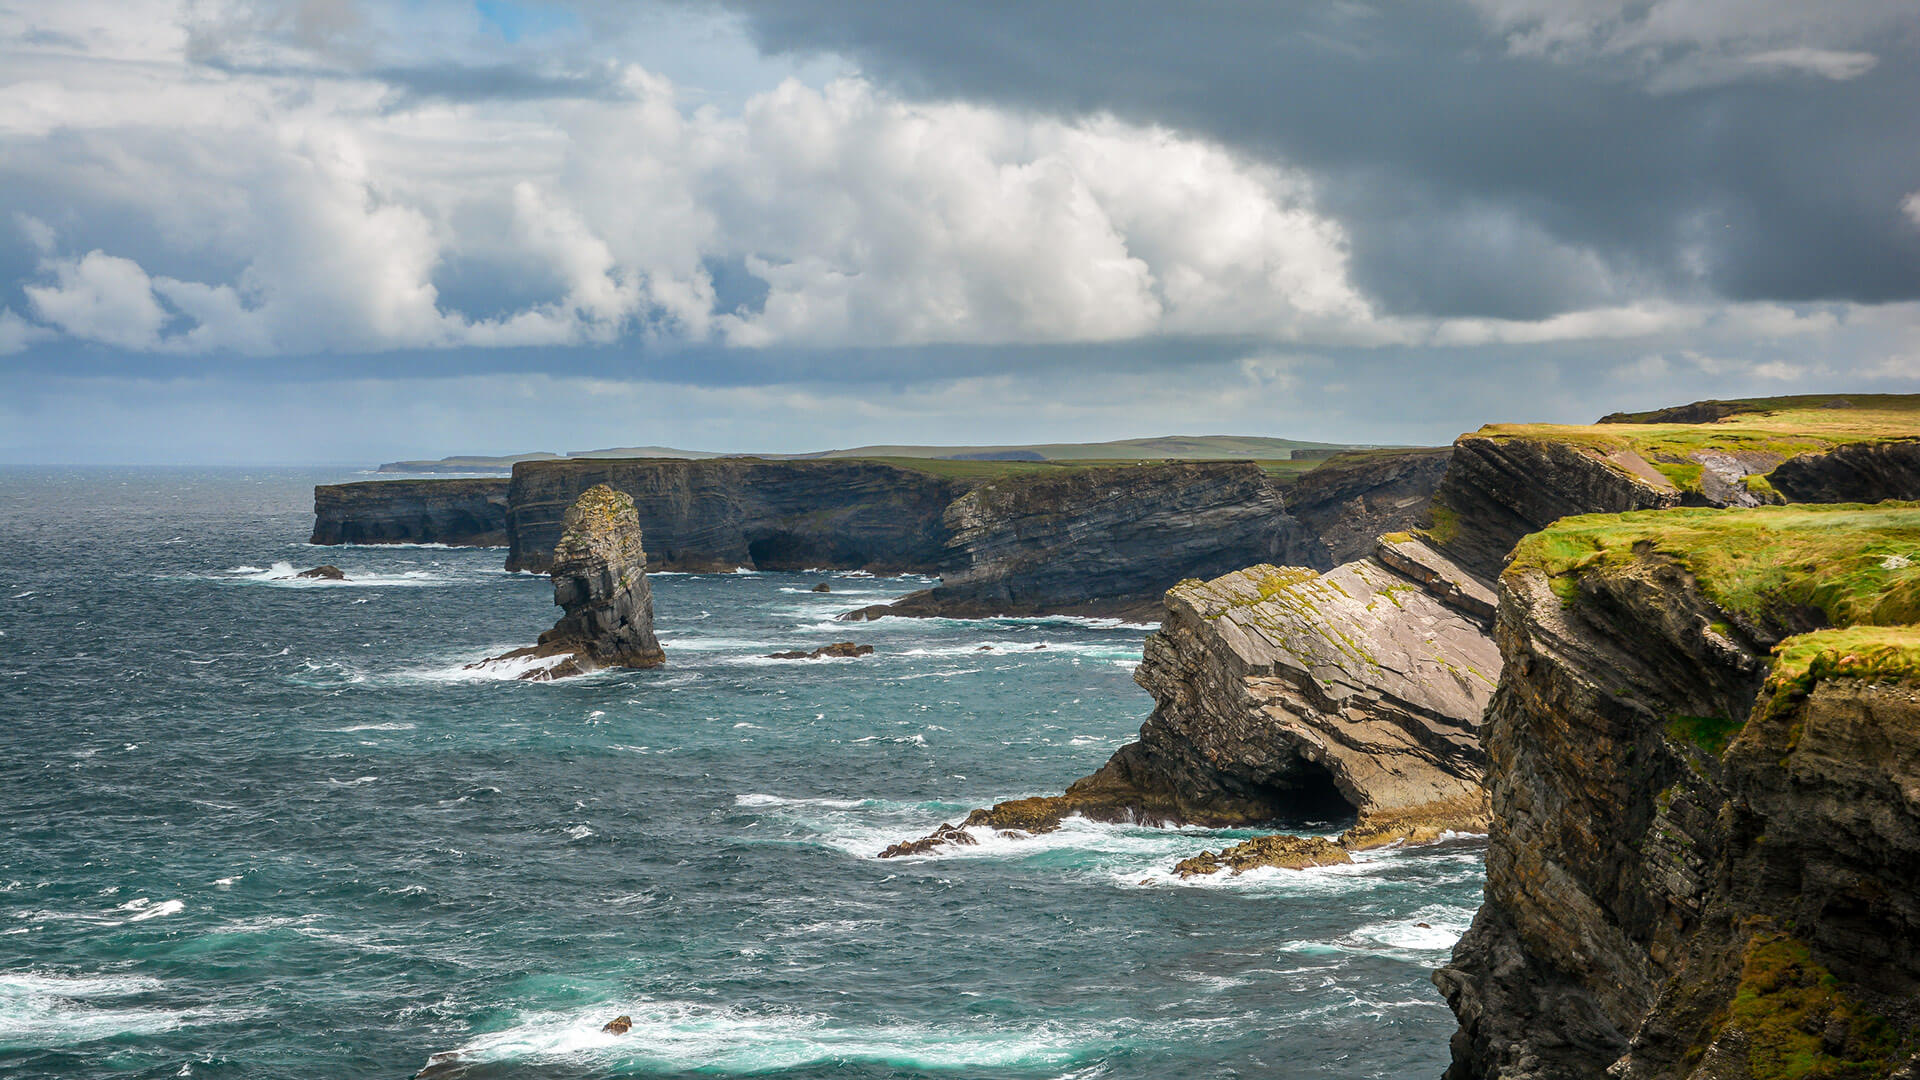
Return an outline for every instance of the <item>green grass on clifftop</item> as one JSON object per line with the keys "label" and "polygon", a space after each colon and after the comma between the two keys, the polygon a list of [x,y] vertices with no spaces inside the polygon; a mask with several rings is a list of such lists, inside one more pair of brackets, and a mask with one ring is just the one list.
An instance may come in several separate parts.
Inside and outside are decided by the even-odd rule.
{"label": "green grass on clifftop", "polygon": [[1827,451],[1844,444],[1885,439],[1920,437],[1920,395],[1824,395],[1820,396],[1748,399],[1733,403],[1747,409],[1714,421],[1701,423],[1615,423],[1586,425],[1490,424],[1468,437],[1546,439],[1578,445],[1604,455],[1626,453],[1636,454],[1680,491],[1700,491],[1702,466],[1695,456],[1705,450],[1750,458],[1749,468],[1763,477],[1747,487],[1763,497],[1770,489],[1763,478],[1780,461],[1803,453]]}
{"label": "green grass on clifftop", "polygon": [[1703,593],[1723,609],[1761,621],[1788,607],[1816,608],[1834,626],[1872,625],[1887,626],[1920,622],[1920,503],[1888,503],[1871,506],[1856,504],[1773,506],[1742,510],[1682,509],[1568,517],[1520,541],[1508,572],[1536,569],[1546,574],[1562,598],[1572,598],[1579,575],[1597,567],[1624,564],[1654,551],[1680,562],[1695,576]]}

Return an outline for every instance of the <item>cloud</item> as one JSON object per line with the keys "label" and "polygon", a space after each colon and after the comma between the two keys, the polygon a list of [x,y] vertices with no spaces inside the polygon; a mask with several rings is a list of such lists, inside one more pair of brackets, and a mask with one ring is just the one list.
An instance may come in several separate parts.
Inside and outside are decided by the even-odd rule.
{"label": "cloud", "polygon": [[35,317],[74,337],[133,350],[152,349],[159,344],[162,329],[169,317],[153,292],[152,281],[138,263],[95,250],[78,259],[54,260],[44,265],[54,279],[50,284],[29,285],[24,288]]}

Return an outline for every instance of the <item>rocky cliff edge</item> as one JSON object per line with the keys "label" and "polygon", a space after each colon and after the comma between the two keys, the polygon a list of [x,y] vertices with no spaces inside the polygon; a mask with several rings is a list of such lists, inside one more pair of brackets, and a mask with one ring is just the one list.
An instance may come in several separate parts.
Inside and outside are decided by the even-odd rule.
{"label": "rocky cliff edge", "polygon": [[1920,1020],[1920,628],[1920,503],[1659,512],[1572,518],[1525,540],[1502,578],[1496,633],[1504,668],[1485,727],[1493,815],[1485,906],[1436,980],[1459,1018],[1451,1080],[1617,1080],[1913,1077]]}

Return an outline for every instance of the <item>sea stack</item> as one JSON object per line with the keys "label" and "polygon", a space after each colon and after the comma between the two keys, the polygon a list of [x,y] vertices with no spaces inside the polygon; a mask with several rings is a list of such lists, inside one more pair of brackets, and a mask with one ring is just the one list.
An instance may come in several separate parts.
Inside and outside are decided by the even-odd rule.
{"label": "sea stack", "polygon": [[651,591],[645,575],[646,557],[633,498],[602,483],[583,492],[564,513],[562,537],[556,545],[551,573],[555,604],[566,612],[553,628],[542,634],[538,644],[495,659],[565,657],[553,663],[527,672],[522,679],[547,680],[613,667],[646,668],[664,663],[664,656],[654,632]]}

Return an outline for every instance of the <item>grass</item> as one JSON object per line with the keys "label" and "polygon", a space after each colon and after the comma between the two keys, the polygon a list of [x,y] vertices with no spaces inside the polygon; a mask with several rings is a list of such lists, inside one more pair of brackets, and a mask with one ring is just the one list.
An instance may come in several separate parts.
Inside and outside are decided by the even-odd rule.
{"label": "grass", "polygon": [[1741,977],[1722,1027],[1745,1034],[1749,1070],[1754,1080],[1851,1080],[1884,1077],[1891,1071],[1899,1042],[1891,1025],[1870,1013],[1843,991],[1837,978],[1814,960],[1805,944],[1777,930],[1756,933],[1745,950]]}
{"label": "grass", "polygon": [[1768,624],[1785,621],[1774,616],[1793,608],[1813,608],[1832,626],[1893,625],[1920,622],[1920,503],[1888,503],[1871,506],[1856,504],[1770,506],[1751,509],[1682,509],[1568,517],[1520,541],[1508,572],[1542,571],[1564,600],[1577,594],[1577,578],[1597,568],[1624,565],[1655,551],[1679,562],[1693,574],[1704,594],[1724,610]]}
{"label": "grass", "polygon": [[1677,741],[1692,743],[1714,757],[1720,756],[1743,726],[1741,722],[1726,716],[1701,717],[1677,715],[1669,718],[1667,729],[1669,736]]}
{"label": "grass", "polygon": [[[1649,424],[1622,423],[1585,425],[1509,424],[1488,425],[1469,437],[1550,439],[1582,446],[1603,455],[1631,450],[1683,491],[1699,492],[1702,468],[1696,456],[1703,451],[1770,457],[1778,461],[1804,453],[1826,451],[1847,443],[1885,439],[1920,437],[1920,395],[1825,395],[1821,396],[1748,399],[1735,403],[1750,409],[1716,421],[1698,424],[1659,423]],[[1747,486],[1763,497],[1773,489],[1763,480]],[[1846,407],[1829,407],[1835,401],[1847,401]]]}

